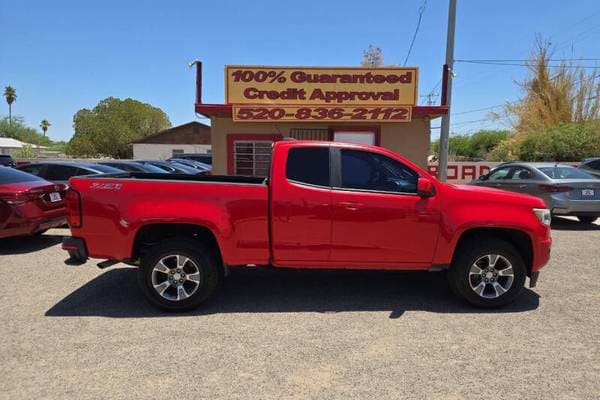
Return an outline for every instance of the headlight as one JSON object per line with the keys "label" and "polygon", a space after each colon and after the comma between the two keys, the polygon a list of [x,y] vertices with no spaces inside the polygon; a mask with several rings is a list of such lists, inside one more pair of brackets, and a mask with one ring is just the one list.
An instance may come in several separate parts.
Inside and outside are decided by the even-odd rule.
{"label": "headlight", "polygon": [[536,216],[541,223],[549,226],[551,223],[551,214],[549,209],[542,209],[534,208],[533,211]]}

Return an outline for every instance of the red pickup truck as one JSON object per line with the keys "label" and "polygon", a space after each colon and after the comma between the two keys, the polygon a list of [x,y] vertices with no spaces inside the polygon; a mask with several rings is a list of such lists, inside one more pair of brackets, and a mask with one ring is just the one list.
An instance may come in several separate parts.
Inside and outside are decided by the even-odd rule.
{"label": "red pickup truck", "polygon": [[387,149],[361,145],[308,141],[282,141],[274,145],[269,177],[209,176],[152,174],[136,172],[72,178],[66,200],[72,236],[64,239],[63,248],[71,254],[70,263],[83,263],[89,257],[107,259],[98,266],[103,267],[121,262],[139,266],[139,283],[152,305],[171,311],[188,310],[198,306],[213,294],[230,267],[259,266],[282,268],[407,270],[447,271],[450,287],[457,294],[476,306],[495,307],[509,303],[520,294],[529,275],[531,287],[535,286],[540,270],[549,260],[551,241],[549,212],[538,198],[493,189],[441,183],[414,164]]}

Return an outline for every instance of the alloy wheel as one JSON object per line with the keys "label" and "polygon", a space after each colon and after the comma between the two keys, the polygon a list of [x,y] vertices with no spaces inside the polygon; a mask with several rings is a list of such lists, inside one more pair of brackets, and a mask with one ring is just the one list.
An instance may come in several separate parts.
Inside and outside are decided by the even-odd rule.
{"label": "alloy wheel", "polygon": [[160,259],[153,267],[151,278],[154,290],[163,298],[170,301],[181,301],[186,299],[193,295],[197,290],[200,284],[200,271],[196,263],[190,258],[180,254],[171,254]]}

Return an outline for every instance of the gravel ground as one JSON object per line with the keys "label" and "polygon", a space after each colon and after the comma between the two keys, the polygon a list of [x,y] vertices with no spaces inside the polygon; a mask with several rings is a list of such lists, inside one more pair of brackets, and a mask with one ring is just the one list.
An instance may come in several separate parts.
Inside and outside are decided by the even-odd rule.
{"label": "gravel ground", "polygon": [[101,271],[91,263],[76,267],[63,265],[66,256],[58,243],[67,230],[53,230],[41,237],[0,240],[0,274],[4,282],[0,297],[0,399],[85,398],[279,399],[286,398],[340,399],[363,398],[457,399],[508,398],[548,399],[552,398],[593,399],[600,398],[600,281],[596,272],[600,269],[600,224],[586,227],[570,219],[558,219],[553,225],[554,248],[551,263],[542,273],[537,289],[527,290],[516,304],[498,311],[482,311],[468,307],[451,295],[440,273],[399,273],[248,270],[233,271],[220,294],[210,304],[191,314],[175,315],[160,313],[147,305],[136,285],[134,269],[120,265]]}

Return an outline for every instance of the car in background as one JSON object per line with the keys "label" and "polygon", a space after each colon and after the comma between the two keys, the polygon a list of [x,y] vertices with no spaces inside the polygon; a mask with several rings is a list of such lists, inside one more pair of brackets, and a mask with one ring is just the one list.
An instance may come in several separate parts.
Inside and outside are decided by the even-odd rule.
{"label": "car in background", "polygon": [[180,159],[178,160],[184,159],[197,161],[205,164],[212,165],[212,154],[202,153],[186,153],[182,154],[178,154],[174,156],[167,160],[176,159]]}
{"label": "car in background", "polygon": [[14,159],[9,155],[0,154],[0,166],[16,167],[16,163]]}
{"label": "car in background", "polygon": [[111,167],[119,169],[124,171],[131,172],[161,173],[168,173],[167,171],[149,163],[141,163],[129,160],[112,160],[99,162],[97,164]]}
{"label": "car in background", "polygon": [[134,162],[142,164],[149,164],[157,167],[169,173],[176,174],[197,174],[202,172],[192,167],[182,164],[176,162],[172,162],[160,160],[134,160]]}
{"label": "car in background", "polygon": [[182,159],[172,158],[167,161],[186,165],[196,169],[205,173],[210,173],[211,169],[212,171],[212,166],[201,162],[189,159]]}
{"label": "car in background", "polygon": [[579,169],[583,170],[588,173],[597,177],[600,178],[600,157],[595,157],[591,158],[588,158],[583,160],[578,167]]}
{"label": "car in background", "polygon": [[66,224],[65,194],[67,186],[63,184],[55,184],[33,175],[8,167],[0,166],[0,238],[40,234],[48,229],[62,226]]}
{"label": "car in background", "polygon": [[469,184],[500,189],[532,195],[543,199],[553,215],[575,216],[583,223],[593,223],[600,215],[600,179],[582,170],[569,165],[550,163],[529,163],[512,162],[501,164]]}
{"label": "car in background", "polygon": [[124,172],[122,170],[108,166],[90,163],[75,161],[45,161],[43,162],[36,162],[24,165],[18,166],[17,169],[40,177],[48,181],[59,183],[67,183],[69,179],[74,176],[91,175],[109,173],[115,173]]}

